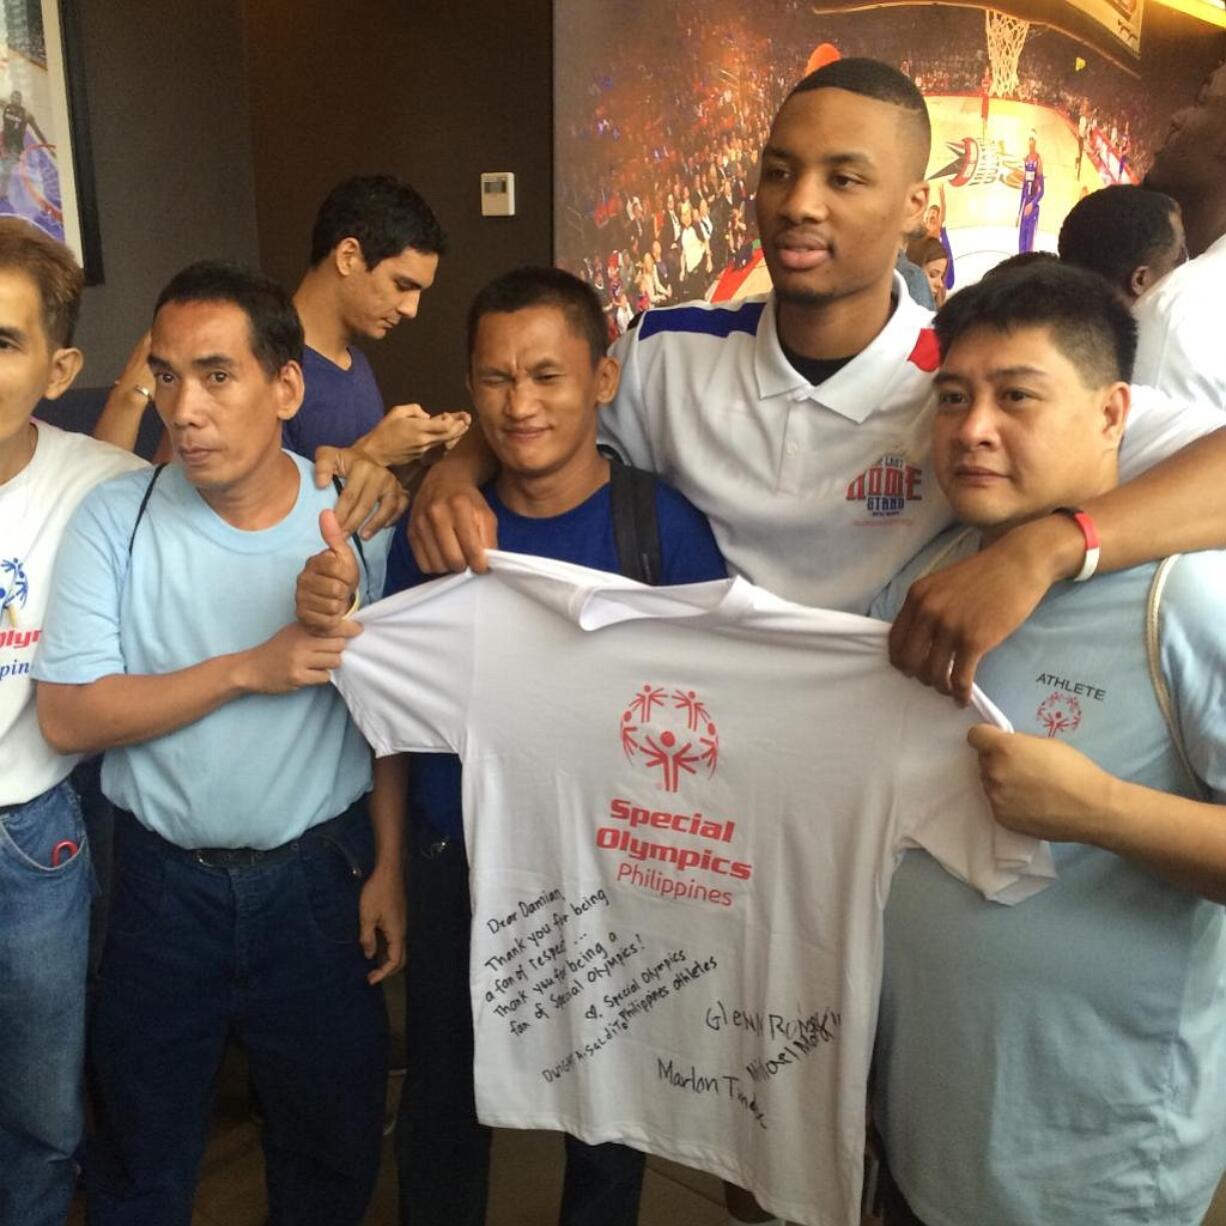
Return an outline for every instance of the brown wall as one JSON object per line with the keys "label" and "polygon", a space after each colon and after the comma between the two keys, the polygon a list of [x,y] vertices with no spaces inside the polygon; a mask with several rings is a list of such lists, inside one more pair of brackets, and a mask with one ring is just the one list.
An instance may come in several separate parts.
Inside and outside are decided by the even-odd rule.
{"label": "brown wall", "polygon": [[87,358],[81,385],[105,385],[116,379],[131,347],[149,323],[156,293],[176,270],[196,258],[219,257],[252,264],[257,260],[254,187],[239,0],[77,0],[82,34],[91,141],[98,200],[104,283],[86,289],[78,338]]}
{"label": "brown wall", "polygon": [[[491,275],[520,262],[551,262],[552,45],[551,0],[286,0],[246,0],[245,29],[260,250],[265,271],[292,287],[304,269],[313,214],[328,188],[351,173],[388,172],[406,179],[423,192],[452,240],[433,289],[424,296],[420,315],[368,349],[388,404],[415,399],[434,409],[459,407],[463,401],[463,319],[469,297]],[[516,172],[519,215],[508,220],[479,217],[479,173],[490,169]]]}

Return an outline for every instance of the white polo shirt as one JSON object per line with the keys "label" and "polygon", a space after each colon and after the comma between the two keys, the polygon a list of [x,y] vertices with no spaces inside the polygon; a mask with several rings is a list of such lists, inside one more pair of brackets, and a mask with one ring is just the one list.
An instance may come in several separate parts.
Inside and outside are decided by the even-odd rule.
{"label": "white polo shirt", "polygon": [[1139,326],[1138,347],[1134,381],[1153,386],[1181,400],[1201,403],[1219,410],[1226,410],[1226,350],[1221,337],[1222,291],[1226,281],[1226,234],[1199,256],[1169,273],[1136,303],[1134,311]]}
{"label": "white polo shirt", "polygon": [[[788,361],[779,342],[773,293],[722,305],[695,303],[651,310],[610,350],[623,366],[617,399],[602,413],[602,441],[610,443],[631,463],[658,473],[707,515],[730,568],[756,584],[797,603],[860,613],[903,565],[954,520],[929,466],[931,418],[936,406],[931,379],[940,360],[930,312],[914,303],[895,275],[896,308],[883,329],[863,351],[820,385],[813,386]],[[1137,389],[1121,463],[1125,480],[1222,424],[1219,414]]]}

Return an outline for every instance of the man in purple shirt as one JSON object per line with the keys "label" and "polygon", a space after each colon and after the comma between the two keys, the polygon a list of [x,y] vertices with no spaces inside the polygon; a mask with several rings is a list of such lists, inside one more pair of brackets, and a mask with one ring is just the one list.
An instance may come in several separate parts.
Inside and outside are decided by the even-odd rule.
{"label": "man in purple shirt", "polygon": [[422,295],[433,283],[447,239],[428,204],[411,186],[384,175],[353,177],[335,186],[321,206],[312,231],[310,265],[293,297],[306,338],[303,366],[306,394],[298,415],[284,425],[283,445],[311,460],[320,445],[345,447],[360,444],[376,461],[390,467],[411,463],[434,446],[451,444],[463,434],[470,418],[464,413],[430,415],[418,404],[397,405],[385,415],[382,397],[366,356],[351,343],[359,339],[379,340],[403,319],[415,318]]}

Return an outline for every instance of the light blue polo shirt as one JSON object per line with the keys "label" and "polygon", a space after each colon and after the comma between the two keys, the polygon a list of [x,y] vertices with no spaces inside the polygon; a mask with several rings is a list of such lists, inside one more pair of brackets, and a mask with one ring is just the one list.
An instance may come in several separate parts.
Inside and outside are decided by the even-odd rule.
{"label": "light blue polo shirt", "polygon": [[[296,503],[282,522],[261,531],[241,531],[219,518],[174,464],[162,471],[139,526],[129,559],[128,543],[151,475],[148,470],[119,477],[94,489],[79,505],[61,545],[34,677],[43,681],[81,685],[115,673],[164,674],[261,644],[294,619],[295,580],[306,558],[322,549],[318,513],[336,501],[334,488],[316,489],[310,464],[294,455],[300,484]],[[371,786],[370,752],[334,687],[324,684],[281,695],[246,695],[175,731],[143,743],[107,751],[101,779],[105,795],[169,841],[185,847],[274,847],[343,811]],[[371,572],[364,576],[367,600],[380,595],[390,531],[362,544]]]}
{"label": "light blue polo shirt", "polygon": [[[915,1213],[929,1226],[1199,1226],[1226,1163],[1226,909],[1173,886],[1136,864],[1084,844],[1053,844],[1059,879],[1015,909],[994,906],[958,882],[922,852],[909,852],[893,880],[886,913],[884,981],[876,1067],[875,1113],[897,1183]],[[1061,739],[1121,778],[1182,795],[1193,794],[1154,697],[1144,644],[1145,604],[1154,566],[1055,586],[1021,629],[985,658],[976,680],[1021,732]],[[1226,785],[1226,553],[1183,556],[1173,567],[1162,603],[1161,661],[1194,771],[1220,802]],[[978,534],[955,528],[921,553],[876,602],[873,614],[890,619],[900,608],[909,583],[946,549],[945,565],[975,550]]]}

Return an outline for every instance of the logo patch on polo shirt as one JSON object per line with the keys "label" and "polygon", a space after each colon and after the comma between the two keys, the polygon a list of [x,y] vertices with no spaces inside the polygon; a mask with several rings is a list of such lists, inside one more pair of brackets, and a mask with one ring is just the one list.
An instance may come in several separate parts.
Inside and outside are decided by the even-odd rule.
{"label": "logo patch on polo shirt", "polygon": [[865,511],[875,519],[888,519],[900,516],[906,509],[908,503],[922,500],[921,485],[924,471],[919,467],[908,463],[906,453],[888,453],[852,480],[847,489],[846,501],[861,503]]}

